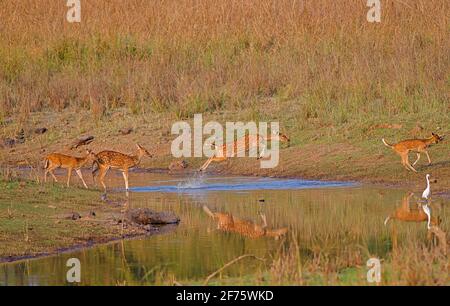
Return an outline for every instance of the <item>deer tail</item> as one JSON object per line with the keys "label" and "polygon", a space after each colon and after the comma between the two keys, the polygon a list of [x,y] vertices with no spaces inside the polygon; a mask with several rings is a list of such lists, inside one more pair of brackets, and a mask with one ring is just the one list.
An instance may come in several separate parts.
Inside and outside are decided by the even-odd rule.
{"label": "deer tail", "polygon": [[45,158],[44,169],[47,169],[49,166],[49,159],[47,158]]}
{"label": "deer tail", "polygon": [[385,220],[384,223],[385,227],[391,218],[389,215]]}
{"label": "deer tail", "polygon": [[383,137],[382,141],[384,144],[386,146],[390,148],[393,148],[393,146],[387,143]]}

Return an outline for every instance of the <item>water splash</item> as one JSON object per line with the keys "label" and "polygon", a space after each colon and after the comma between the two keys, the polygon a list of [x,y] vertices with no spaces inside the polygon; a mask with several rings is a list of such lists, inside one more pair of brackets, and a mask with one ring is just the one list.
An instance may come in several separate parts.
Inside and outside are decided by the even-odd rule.
{"label": "water splash", "polygon": [[198,189],[204,186],[206,186],[204,177],[203,173],[195,172],[193,177],[188,178],[186,181],[182,182],[177,184],[177,188],[182,190],[183,189]]}
{"label": "water splash", "polygon": [[188,178],[185,182],[180,183],[160,186],[146,186],[133,188],[130,190],[137,192],[167,192],[195,194],[212,191],[232,191],[236,192],[240,191],[261,190],[278,190],[323,188],[350,187],[357,186],[357,184],[350,182],[330,182],[295,179],[250,178],[244,177],[233,177],[207,178],[200,174],[196,174],[192,178]]}

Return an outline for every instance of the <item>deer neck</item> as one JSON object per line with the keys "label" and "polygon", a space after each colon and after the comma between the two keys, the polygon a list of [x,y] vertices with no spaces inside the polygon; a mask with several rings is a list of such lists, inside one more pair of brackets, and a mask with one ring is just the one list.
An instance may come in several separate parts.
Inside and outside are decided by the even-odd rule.
{"label": "deer neck", "polygon": [[139,150],[136,155],[131,156],[133,160],[135,165],[138,165],[141,161],[141,160],[144,155],[144,153],[143,152]]}
{"label": "deer neck", "polygon": [[83,167],[89,160],[89,158],[90,160],[89,155],[86,156],[81,158],[77,158],[77,163],[79,167]]}
{"label": "deer neck", "polygon": [[425,139],[425,141],[426,145],[430,145],[434,143],[435,143],[434,136],[432,136],[430,137]]}

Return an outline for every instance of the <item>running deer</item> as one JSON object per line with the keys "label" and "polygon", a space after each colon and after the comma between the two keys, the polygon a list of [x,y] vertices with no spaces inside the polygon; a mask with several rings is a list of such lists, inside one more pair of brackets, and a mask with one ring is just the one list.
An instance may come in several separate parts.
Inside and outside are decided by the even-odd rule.
{"label": "running deer", "polygon": [[217,229],[226,232],[233,232],[241,235],[247,237],[254,239],[266,236],[271,237],[278,239],[287,233],[288,229],[286,228],[282,228],[274,230],[272,229],[267,229],[267,223],[265,214],[260,214],[263,224],[259,225],[253,222],[245,220],[240,219],[235,217],[230,213],[212,212],[207,206],[203,206],[203,210],[213,219],[217,221]]}
{"label": "running deer", "polygon": [[[444,136],[439,136],[438,134],[432,133],[431,137],[424,139],[415,139],[405,140],[400,142],[396,144],[388,144],[383,137],[382,141],[384,145],[394,150],[401,158],[401,162],[404,167],[409,171],[418,172],[414,167],[419,161],[422,153],[426,154],[430,166],[432,164],[429,154],[427,150],[431,145],[436,144],[444,140]],[[410,164],[408,155],[410,152],[414,152],[417,154],[417,158],[413,165]]]}
{"label": "running deer", "polygon": [[44,180],[46,183],[47,179],[47,174],[50,173],[55,181],[56,182],[58,181],[53,172],[56,168],[62,168],[67,169],[67,185],[69,188],[72,171],[74,169],[81,180],[83,184],[86,189],[88,188],[84,180],[80,169],[89,162],[96,160],[96,156],[90,149],[86,150],[87,155],[84,157],[75,157],[62,154],[58,153],[53,153],[48,155],[45,159],[45,163],[44,170],[45,168]]}
{"label": "running deer", "polygon": [[279,133],[274,133],[265,137],[258,134],[254,135],[247,135],[229,144],[225,144],[221,146],[217,146],[213,143],[215,150],[215,154],[211,157],[203,164],[199,170],[200,172],[206,170],[211,163],[212,162],[220,162],[225,161],[229,158],[227,155],[227,150],[228,146],[233,146],[232,150],[233,156],[237,156],[239,149],[244,149],[245,153],[249,152],[258,148],[260,143],[262,144],[262,149],[258,158],[257,159],[263,158],[265,153],[267,142],[274,140],[282,142],[290,143],[290,140],[288,136],[284,134],[277,132]]}
{"label": "running deer", "polygon": [[402,201],[402,205],[395,210],[385,220],[384,224],[386,225],[391,219],[395,219],[400,221],[409,222],[429,222],[429,224],[434,226],[438,226],[440,222],[439,218],[431,216],[429,217],[422,207],[419,207],[415,205],[412,208],[410,205],[410,199],[415,194],[411,193],[404,197]]}
{"label": "running deer", "polygon": [[95,181],[95,177],[98,171],[99,180],[103,187],[106,194],[106,186],[104,182],[104,178],[110,168],[121,170],[125,183],[125,187],[127,191],[129,190],[128,175],[130,169],[138,166],[141,160],[144,156],[148,156],[151,158],[153,155],[149,153],[146,149],[138,144],[136,144],[138,151],[133,155],[129,155],[118,152],[112,151],[102,151],[95,156],[97,157],[93,164],[92,172],[94,183]]}

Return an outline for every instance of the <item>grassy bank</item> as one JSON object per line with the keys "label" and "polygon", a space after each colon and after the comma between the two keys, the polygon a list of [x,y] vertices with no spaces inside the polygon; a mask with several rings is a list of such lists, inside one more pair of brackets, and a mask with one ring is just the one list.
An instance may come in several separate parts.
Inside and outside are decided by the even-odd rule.
{"label": "grassy bank", "polygon": [[[117,239],[126,236],[131,236],[145,233],[145,231],[130,227],[124,228],[112,219],[111,215],[120,215],[122,207],[109,205],[100,201],[98,193],[74,188],[66,188],[59,185],[43,185],[27,180],[0,180],[0,187],[2,191],[0,195],[0,217],[2,221],[0,225],[0,261],[53,253],[69,248],[82,247]],[[78,213],[82,219],[75,220],[71,219],[72,213]]]}

